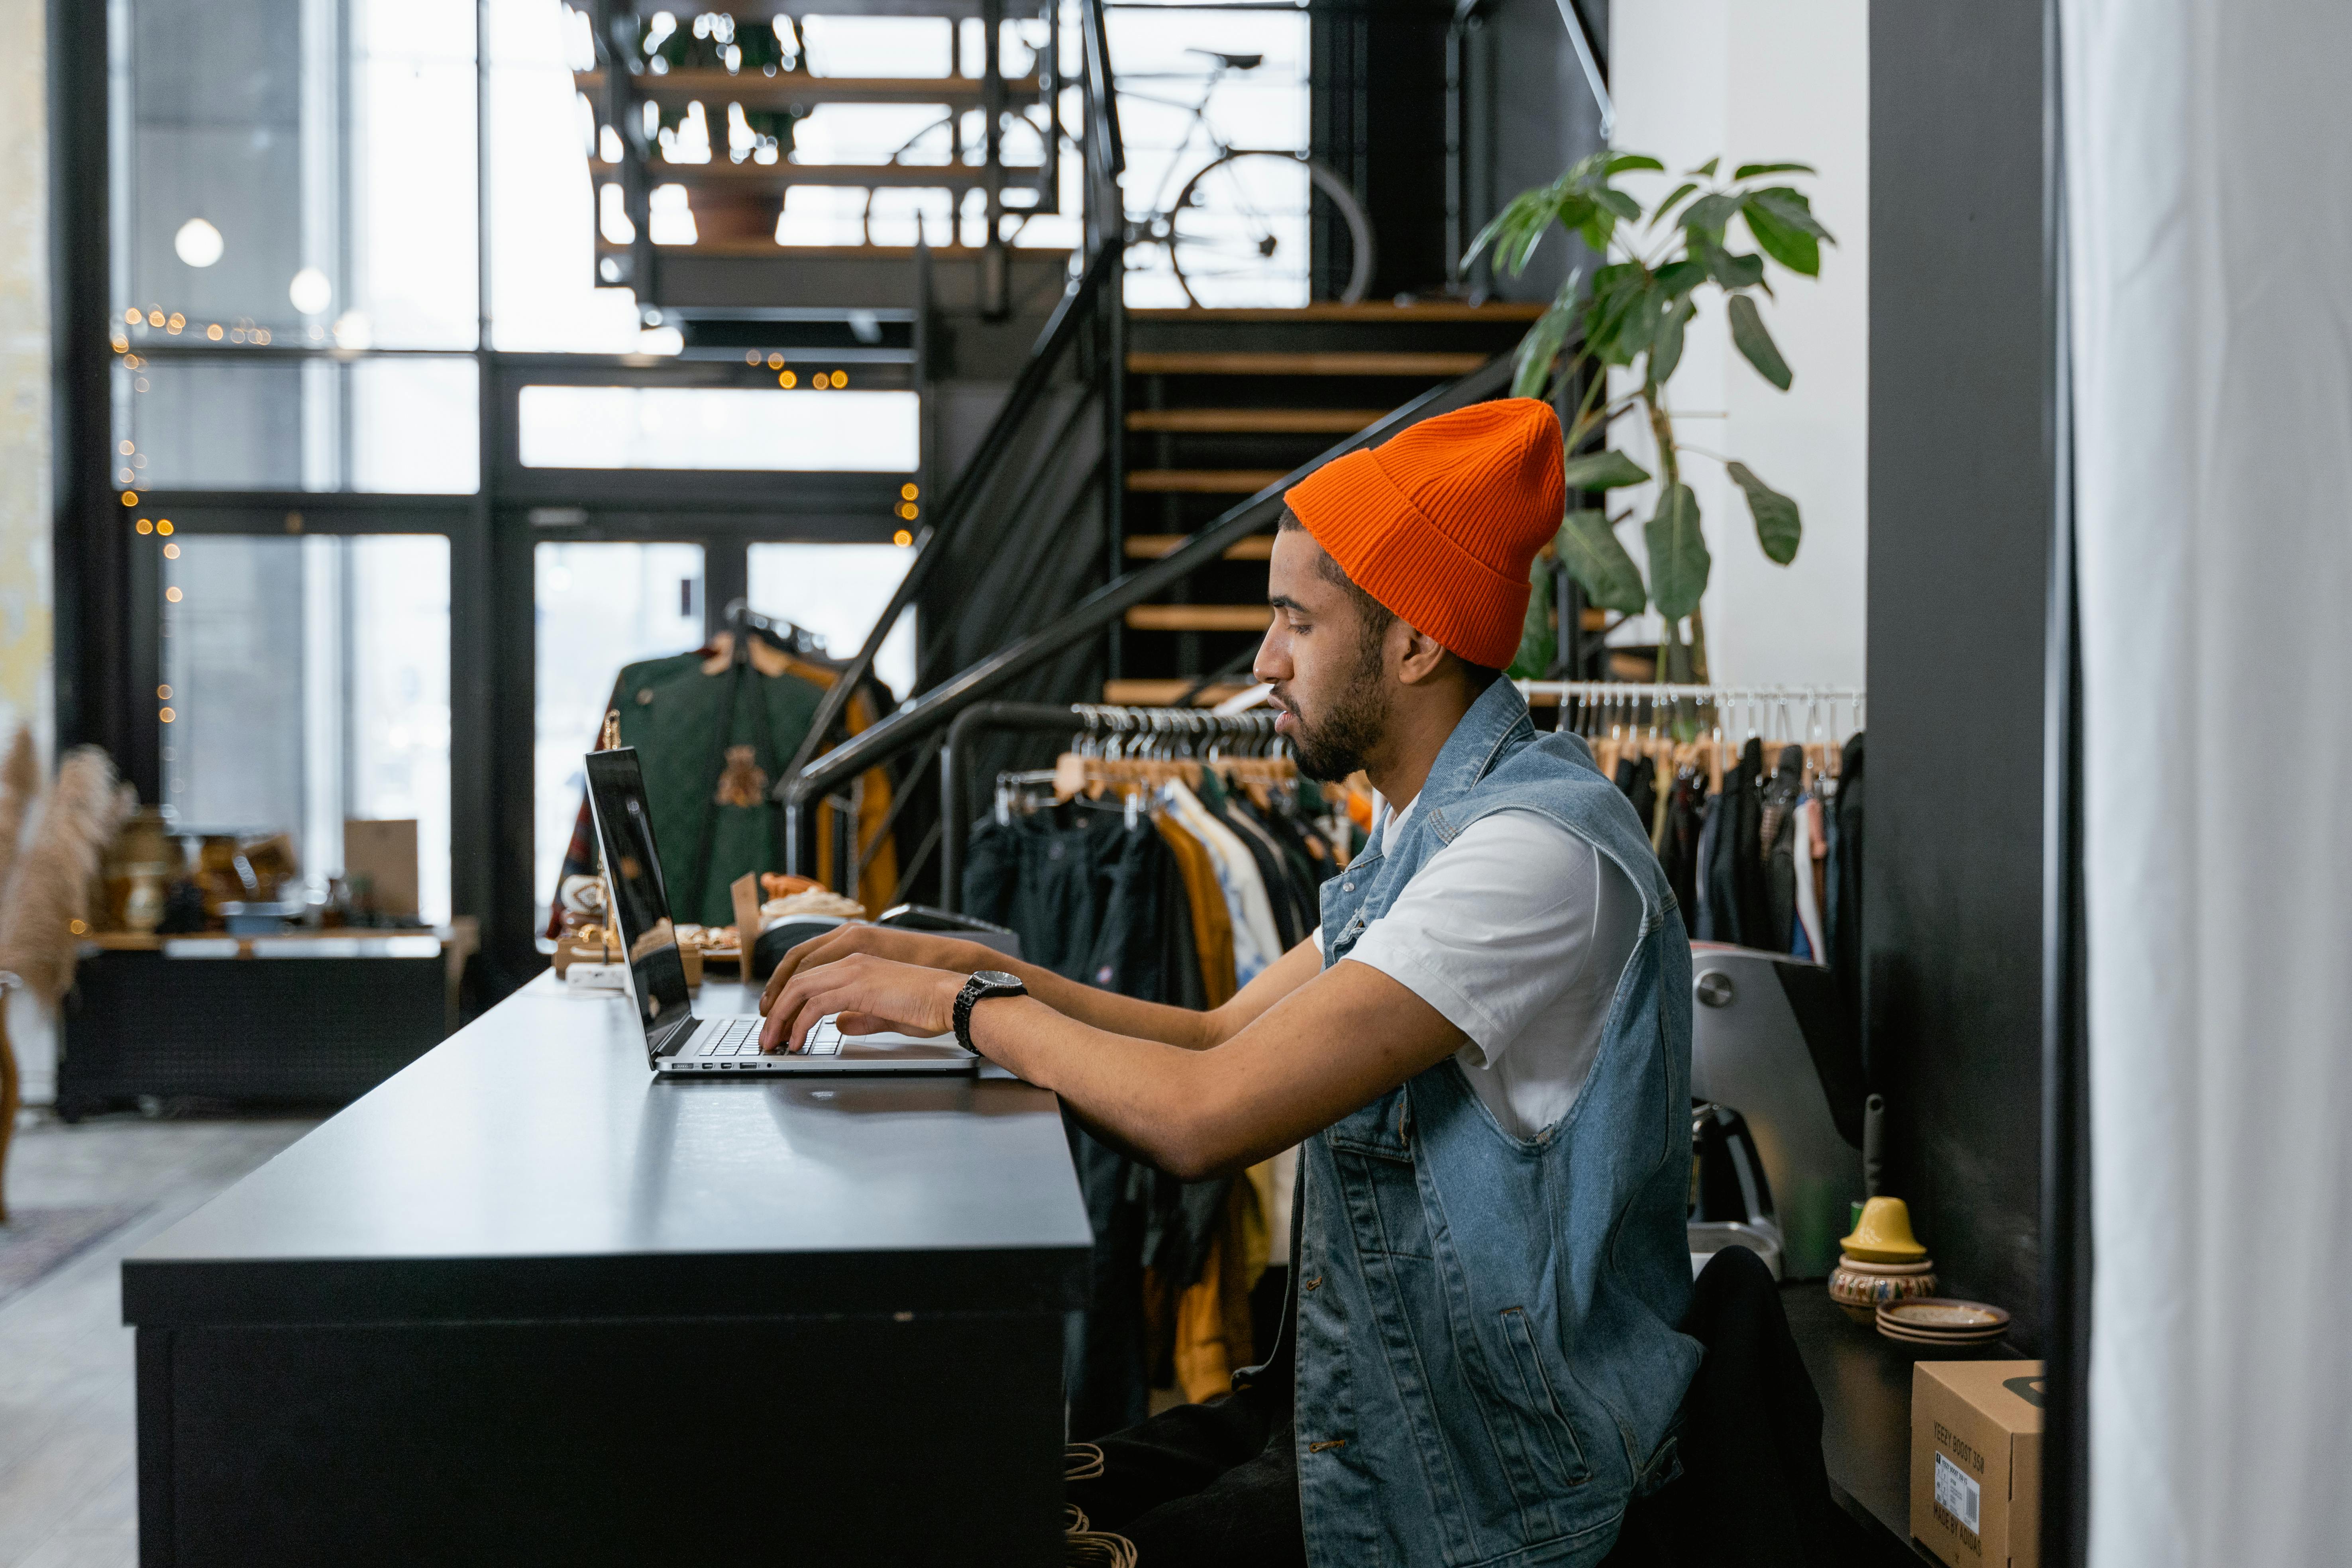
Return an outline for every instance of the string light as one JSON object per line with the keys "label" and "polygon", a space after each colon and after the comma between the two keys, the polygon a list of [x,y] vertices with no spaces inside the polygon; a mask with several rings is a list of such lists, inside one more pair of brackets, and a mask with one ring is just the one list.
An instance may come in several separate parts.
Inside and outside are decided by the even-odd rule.
{"label": "string light", "polygon": [[143,536],[152,533],[153,525],[150,520],[143,518],[137,520],[136,531]]}
{"label": "string light", "polygon": [[173,694],[173,688],[168,684],[164,684],[158,687],[157,695],[159,700],[168,701]]}
{"label": "string light", "polygon": [[121,493],[121,500],[123,506],[127,508],[135,508],[138,503],[138,497],[135,491],[126,490]]}
{"label": "string light", "polygon": [[797,385],[797,376],[792,370],[786,369],[780,374],[779,380],[780,385],[785,389],[792,389]]}
{"label": "string light", "polygon": [[206,329],[206,335],[208,339],[216,342],[221,340],[224,335],[223,328],[217,323],[211,323]]}
{"label": "string light", "polygon": [[168,602],[175,604],[181,602],[183,597],[182,590],[176,586],[170,586],[165,591],[165,598]]}
{"label": "string light", "polygon": [[159,712],[159,718],[162,722],[167,724],[174,721],[176,715],[173,708],[167,706],[161,709]]}
{"label": "string light", "polygon": [[760,355],[756,350],[746,351],[745,359],[747,365],[757,366],[760,363]]}
{"label": "string light", "polygon": [[912,482],[902,485],[900,492],[902,500],[911,501],[917,500],[919,494],[919,487]]}
{"label": "string light", "polygon": [[157,523],[157,532],[162,535],[168,536],[173,532],[173,524],[168,520],[160,520]]}
{"label": "string light", "polygon": [[784,363],[783,356],[779,353],[772,352],[767,357],[767,366],[772,370],[779,370],[782,367]]}
{"label": "string light", "polygon": [[162,552],[166,559],[177,559],[180,554],[180,547],[175,543],[167,543],[163,548]]}
{"label": "string light", "polygon": [[118,449],[120,454],[127,457],[132,454],[136,448],[134,443],[128,439],[119,442]]}
{"label": "string light", "polygon": [[910,546],[913,540],[910,531],[902,528],[895,531],[892,537],[894,545],[903,548]]}

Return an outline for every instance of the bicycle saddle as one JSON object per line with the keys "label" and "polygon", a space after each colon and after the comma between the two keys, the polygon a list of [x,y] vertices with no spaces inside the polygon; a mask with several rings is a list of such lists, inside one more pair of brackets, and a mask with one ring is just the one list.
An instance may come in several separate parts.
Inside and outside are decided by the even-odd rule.
{"label": "bicycle saddle", "polygon": [[1202,55],[1217,62],[1222,68],[1233,71],[1247,71],[1256,68],[1264,62],[1264,54],[1234,55],[1202,49],[1191,49],[1186,52]]}

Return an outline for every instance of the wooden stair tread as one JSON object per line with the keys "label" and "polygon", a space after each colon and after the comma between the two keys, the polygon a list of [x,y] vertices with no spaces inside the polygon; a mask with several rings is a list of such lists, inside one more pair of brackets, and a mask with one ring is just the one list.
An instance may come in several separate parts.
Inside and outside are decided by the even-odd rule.
{"label": "wooden stair tread", "polygon": [[1353,434],[1370,426],[1389,412],[1381,409],[1190,408],[1183,409],[1132,411],[1125,418],[1129,431],[1213,434]]}
{"label": "wooden stair tread", "polygon": [[[1123,542],[1127,557],[1137,559],[1160,559],[1181,548],[1192,536],[1181,534],[1131,534]],[[1269,534],[1243,539],[1223,552],[1220,559],[1230,561],[1269,561],[1274,540]]]}
{"label": "wooden stair tread", "polygon": [[1128,470],[1125,487],[1130,491],[1153,493],[1255,494],[1284,479],[1286,469],[1210,469],[1150,468]]}
{"label": "wooden stair tread", "polygon": [[1539,317],[1547,306],[1538,302],[1492,300],[1475,307],[1465,301],[1439,300],[1400,305],[1388,302],[1339,303],[1321,302],[1289,308],[1152,308],[1129,310],[1129,319],[1172,321],[1275,322],[1302,321],[1464,322],[1486,321],[1528,321]]}
{"label": "wooden stair tread", "polygon": [[1274,616],[1270,605],[1143,605],[1127,610],[1124,623],[1132,629],[1168,631],[1236,631],[1263,632]]}
{"label": "wooden stair tread", "polygon": [[1488,356],[1478,353],[1353,351],[1311,352],[1134,352],[1127,357],[1131,374],[1188,374],[1430,377],[1440,378],[1468,374],[1486,363]]}
{"label": "wooden stair tread", "polygon": [[[1168,706],[1175,703],[1197,683],[1198,677],[1171,679],[1133,679],[1105,681],[1102,700],[1114,705]],[[1198,706],[1213,706],[1249,688],[1244,684],[1233,681],[1221,681],[1204,688],[1193,700]]]}

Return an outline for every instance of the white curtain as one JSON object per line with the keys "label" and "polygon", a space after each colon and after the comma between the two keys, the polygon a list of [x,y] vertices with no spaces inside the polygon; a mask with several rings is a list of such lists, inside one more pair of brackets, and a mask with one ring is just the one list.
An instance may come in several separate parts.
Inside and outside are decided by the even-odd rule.
{"label": "white curtain", "polygon": [[2092,1562],[2105,1568],[2352,1562],[2352,5],[2344,0],[2061,0],[2084,695],[2095,1290],[2091,1368]]}

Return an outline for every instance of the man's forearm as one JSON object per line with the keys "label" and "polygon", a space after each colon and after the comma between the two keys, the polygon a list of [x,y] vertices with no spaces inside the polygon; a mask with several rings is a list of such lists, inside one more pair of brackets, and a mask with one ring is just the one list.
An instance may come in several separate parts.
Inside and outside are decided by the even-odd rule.
{"label": "man's forearm", "polygon": [[1192,1050],[1208,1049],[1222,1038],[1215,1014],[1143,1001],[1068,980],[1054,972],[1030,963],[1008,961],[1003,966],[1021,978],[1029,992],[1062,1015],[1112,1034],[1155,1041]]}

